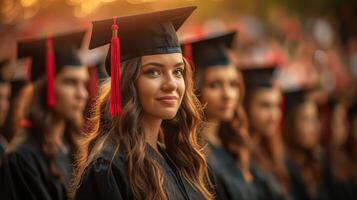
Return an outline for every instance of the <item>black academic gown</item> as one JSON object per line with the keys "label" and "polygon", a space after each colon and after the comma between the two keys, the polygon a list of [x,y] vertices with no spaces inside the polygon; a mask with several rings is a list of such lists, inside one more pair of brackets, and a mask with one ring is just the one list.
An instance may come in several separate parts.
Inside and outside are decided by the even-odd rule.
{"label": "black academic gown", "polygon": [[56,162],[58,171],[62,173],[64,177],[64,181],[62,181],[58,178],[50,174],[50,172],[43,154],[39,150],[34,140],[29,137],[26,139],[24,143],[17,147],[15,151],[11,153],[7,156],[1,169],[2,179],[4,187],[0,188],[1,194],[5,194],[5,199],[14,199],[18,200],[22,199],[33,200],[64,200],[68,199],[67,190],[73,170],[72,161],[70,153],[61,152],[57,154]]}
{"label": "black academic gown", "polygon": [[[317,193],[315,197],[311,198],[308,194],[305,184],[303,182],[301,175],[301,170],[300,168],[294,160],[290,157],[286,157],[285,161],[286,163],[290,179],[290,190],[294,200],[328,200],[330,199],[329,192],[327,189],[326,184],[324,180],[317,186]],[[322,171],[322,174],[326,173]]]}
{"label": "black academic gown", "polygon": [[337,179],[334,175],[332,171],[331,164],[332,160],[326,159],[326,163],[324,164],[326,171],[325,169],[324,179],[325,177],[327,187],[330,195],[330,199],[335,200],[343,199],[344,200],[356,200],[357,198],[357,192],[355,183],[353,180],[345,181],[341,181]]}
{"label": "black academic gown", "polygon": [[283,193],[283,190],[281,186],[278,181],[277,177],[273,174],[265,172],[255,165],[252,165],[251,170],[256,183],[261,192],[260,199],[263,200],[290,200],[293,198],[292,197]]}
{"label": "black academic gown", "polygon": [[241,172],[239,168],[237,167],[233,157],[227,152],[223,149],[219,147],[209,144],[210,152],[207,159],[212,173],[214,177],[217,196],[217,199],[224,200],[252,200],[261,199],[261,190],[257,187],[257,183],[254,181],[250,183],[245,181]]}
{"label": "black academic gown", "polygon": [[[96,199],[105,200],[130,200],[134,199],[128,178],[127,165],[124,151],[119,150],[113,160],[115,145],[111,139],[108,140],[101,151],[89,165],[85,171],[80,185],[76,192],[75,199],[80,200],[98,200]],[[159,148],[162,156],[148,144],[146,146],[147,156],[151,157],[159,164],[163,171],[164,181],[164,188],[169,200],[198,200],[203,198],[185,179],[168,155],[163,149]]]}
{"label": "black academic gown", "polygon": [[6,148],[7,144],[6,140],[1,134],[0,136],[0,167],[1,167],[3,159],[4,159],[5,155]]}

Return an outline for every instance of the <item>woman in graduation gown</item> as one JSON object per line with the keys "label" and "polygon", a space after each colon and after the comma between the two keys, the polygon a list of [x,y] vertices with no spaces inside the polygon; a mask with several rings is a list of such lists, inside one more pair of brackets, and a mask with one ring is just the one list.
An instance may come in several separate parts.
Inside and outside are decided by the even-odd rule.
{"label": "woman in graduation gown", "polygon": [[348,107],[345,103],[340,100],[330,100],[329,105],[329,111],[327,133],[324,142],[325,144],[327,157],[325,178],[326,178],[327,186],[332,200],[333,199],[344,199],[348,200],[356,199],[357,192],[354,183],[354,170],[352,163],[351,153],[348,140],[353,138],[350,135],[348,115]]}
{"label": "woman in graduation gown", "polygon": [[86,88],[86,83],[88,79],[87,69],[81,63],[77,54],[77,50],[81,45],[85,31],[79,31],[51,37],[18,41],[18,58],[32,57],[31,77],[33,82],[33,92],[30,106],[28,109],[27,119],[31,125],[16,136],[13,140],[10,146],[10,153],[7,157],[2,172],[6,175],[5,182],[5,186],[1,194],[5,194],[5,199],[42,199],[61,200],[68,199],[67,191],[73,171],[73,154],[77,148],[76,141],[79,132],[78,130],[82,120],[82,113],[88,96]]}
{"label": "woman in graduation gown", "polygon": [[183,45],[186,52],[185,56],[191,57],[196,68],[195,75],[197,94],[201,102],[205,107],[204,114],[207,121],[201,133],[205,143],[208,143],[206,155],[215,180],[215,185],[218,199],[257,199],[258,193],[254,185],[252,175],[249,166],[249,139],[247,131],[247,124],[244,112],[242,108],[243,90],[243,80],[239,71],[229,60],[227,51],[230,47],[231,49],[236,32],[229,32],[227,33],[214,35],[198,40],[187,42]]}
{"label": "woman in graduation gown", "polygon": [[105,83],[101,89],[95,106],[91,122],[92,127],[80,147],[81,151],[79,156],[74,189],[74,199],[175,199],[179,200],[198,199],[213,199],[210,189],[208,172],[205,159],[201,152],[201,148],[197,141],[197,130],[201,122],[199,103],[193,93],[192,72],[191,66],[183,59],[180,46],[177,38],[176,31],[192,13],[195,7],[179,8],[92,22],[93,26],[90,48],[95,48],[110,42],[110,48],[106,62],[107,72],[111,77],[109,82]]}
{"label": "woman in graduation gown", "polygon": [[284,95],[285,104],[284,135],[288,154],[286,158],[286,164],[288,169],[290,182],[289,184],[291,193],[294,199],[305,200],[322,200],[329,199],[329,194],[326,188],[326,183],[323,176],[325,172],[325,157],[322,150],[319,145],[320,139],[320,125],[317,105],[309,97],[310,90],[304,89],[286,92]]}
{"label": "woman in graduation gown", "polygon": [[249,122],[249,130],[254,148],[252,148],[252,167],[254,170],[254,176],[261,185],[261,188],[263,188],[265,199],[289,199],[289,193],[288,189],[289,185],[289,179],[287,170],[284,162],[285,158],[281,134],[282,107],[282,92],[278,85],[274,82],[274,73],[277,68],[273,65],[269,66],[250,66],[252,67],[242,69],[242,72],[245,84],[245,94],[244,105],[247,112]]}

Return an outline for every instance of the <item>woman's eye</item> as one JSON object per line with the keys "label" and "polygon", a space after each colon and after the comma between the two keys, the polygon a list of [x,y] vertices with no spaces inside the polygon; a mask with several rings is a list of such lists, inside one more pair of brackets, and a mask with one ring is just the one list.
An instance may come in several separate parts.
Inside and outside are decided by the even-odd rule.
{"label": "woman's eye", "polygon": [[157,70],[150,70],[146,72],[146,74],[152,77],[156,77],[160,75],[160,72]]}
{"label": "woman's eye", "polygon": [[212,82],[208,84],[209,87],[213,89],[215,89],[221,87],[221,84],[218,82]]}
{"label": "woman's eye", "polygon": [[174,71],[174,75],[179,78],[181,78],[182,77],[184,72],[183,73],[183,69],[177,69]]}
{"label": "woman's eye", "polygon": [[64,79],[62,82],[67,85],[73,85],[77,82],[75,80],[71,79]]}

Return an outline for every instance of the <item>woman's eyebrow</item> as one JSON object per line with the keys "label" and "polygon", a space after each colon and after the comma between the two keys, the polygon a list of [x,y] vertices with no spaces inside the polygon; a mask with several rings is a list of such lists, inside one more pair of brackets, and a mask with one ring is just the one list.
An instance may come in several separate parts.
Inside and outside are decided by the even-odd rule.
{"label": "woman's eyebrow", "polygon": [[[151,62],[147,63],[141,66],[143,67],[150,66],[165,67],[165,65],[157,62]],[[179,62],[175,64],[174,67],[178,67],[186,65],[183,63],[185,62]]]}
{"label": "woman's eyebrow", "polygon": [[186,65],[183,63],[185,62],[180,62],[178,63],[177,63],[173,66],[178,67]]}
{"label": "woman's eyebrow", "polygon": [[151,62],[147,63],[141,66],[143,67],[150,66],[151,65],[159,67],[164,67],[164,65],[160,63],[156,62]]}

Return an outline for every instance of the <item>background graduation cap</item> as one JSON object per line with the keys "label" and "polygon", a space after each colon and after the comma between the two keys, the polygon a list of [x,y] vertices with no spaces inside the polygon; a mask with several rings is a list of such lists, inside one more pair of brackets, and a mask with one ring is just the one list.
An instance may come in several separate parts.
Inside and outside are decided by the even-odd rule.
{"label": "background graduation cap", "polygon": [[185,57],[193,62],[196,67],[203,69],[209,67],[216,67],[221,66],[219,67],[227,66],[230,62],[227,53],[227,49],[231,48],[237,31],[232,31],[227,33],[211,35],[211,36],[203,39],[187,42],[183,42],[184,54]]}
{"label": "background graduation cap", "polygon": [[311,90],[309,89],[297,89],[299,90],[288,91],[284,93],[285,110],[288,112],[288,111],[293,109],[299,106],[308,100],[308,95]]}
{"label": "background graduation cap", "polygon": [[46,88],[47,104],[50,109],[55,105],[54,84],[55,73],[57,73],[66,66],[75,67],[82,66],[81,62],[78,56],[78,50],[81,46],[85,32],[85,30],[80,30],[82,31],[72,32],[64,34],[39,38],[23,40],[19,40],[17,44],[17,58],[23,58],[30,57],[32,62],[31,70],[31,80],[35,81],[42,77],[46,74]]}
{"label": "background graduation cap", "polygon": [[271,65],[273,66],[268,66],[260,67],[262,66],[256,67],[252,67],[244,69],[241,69],[241,70],[243,77],[245,86],[247,90],[251,90],[257,88],[269,88],[273,87],[274,83],[274,73],[277,68],[275,65]]}
{"label": "background graduation cap", "polygon": [[190,7],[186,7],[147,13],[102,20],[93,22],[93,26],[89,49],[92,49],[110,43],[110,46],[105,63],[107,72],[111,77],[110,110],[110,115],[120,115],[121,111],[120,77],[120,63],[133,58],[148,55],[174,53],[181,53],[181,49],[177,37],[176,32],[196,8],[194,5]]}

